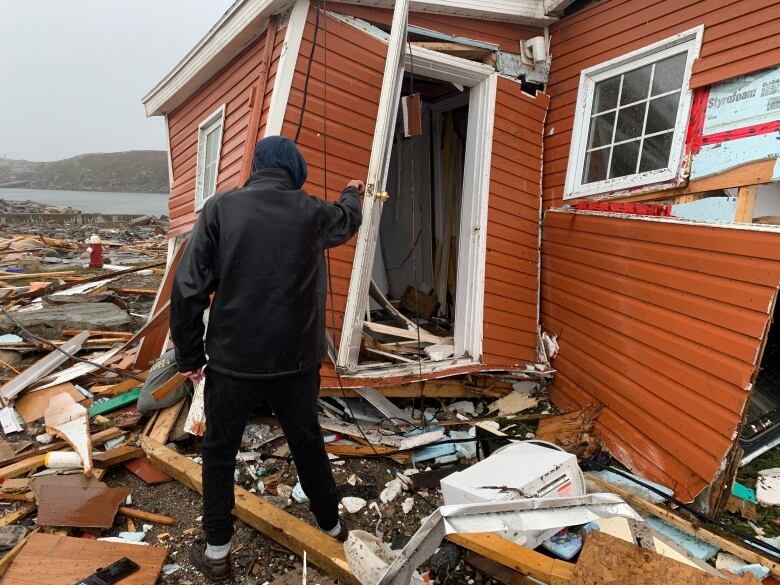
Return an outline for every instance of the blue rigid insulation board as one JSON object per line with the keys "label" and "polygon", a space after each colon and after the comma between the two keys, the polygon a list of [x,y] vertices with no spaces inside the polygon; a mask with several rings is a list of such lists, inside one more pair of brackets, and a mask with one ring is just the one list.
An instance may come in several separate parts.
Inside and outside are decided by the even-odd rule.
{"label": "blue rigid insulation board", "polygon": [[705,561],[715,556],[719,549],[708,543],[684,532],[656,517],[649,517],[646,521],[649,526],[654,530],[667,537],[683,547],[695,558]]}

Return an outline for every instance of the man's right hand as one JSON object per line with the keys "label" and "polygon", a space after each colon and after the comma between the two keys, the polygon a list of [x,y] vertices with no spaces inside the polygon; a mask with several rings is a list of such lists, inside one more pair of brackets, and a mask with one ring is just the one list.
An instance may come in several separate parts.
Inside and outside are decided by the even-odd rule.
{"label": "man's right hand", "polygon": [[180,373],[192,381],[193,385],[197,385],[203,378],[203,368],[199,368],[198,370],[183,372]]}
{"label": "man's right hand", "polygon": [[363,181],[357,179],[353,179],[347,184],[347,188],[353,187],[357,188],[360,195],[362,195],[365,189],[365,185]]}

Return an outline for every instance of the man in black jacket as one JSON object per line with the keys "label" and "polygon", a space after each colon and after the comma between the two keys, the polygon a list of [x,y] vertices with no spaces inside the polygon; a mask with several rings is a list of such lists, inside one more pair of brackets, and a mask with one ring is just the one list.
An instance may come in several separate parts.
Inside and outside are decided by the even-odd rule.
{"label": "man in black jacket", "polygon": [[[290,139],[269,136],[256,144],[251,177],[244,187],[207,199],[175,275],[171,299],[171,330],[179,370],[197,383],[208,360],[204,401],[206,424],[203,446],[203,528],[207,539],[196,541],[190,549],[191,562],[213,582],[227,581],[231,576],[230,541],[233,530],[232,518],[235,459],[248,418],[260,401],[269,402],[284,432],[305,494],[320,528],[335,537],[345,537],[338,515],[337,492],[318,421],[319,369],[327,350],[325,315],[327,280],[324,250],[346,243],[360,227],[362,182],[353,179],[343,191],[338,202],[329,203],[301,191],[307,175],[306,163]],[[210,302],[213,294],[204,348],[203,314]]]}

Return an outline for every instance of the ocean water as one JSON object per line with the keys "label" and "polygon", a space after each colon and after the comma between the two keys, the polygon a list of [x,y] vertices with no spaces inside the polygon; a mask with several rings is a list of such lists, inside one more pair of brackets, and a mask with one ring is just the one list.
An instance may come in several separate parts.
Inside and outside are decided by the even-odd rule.
{"label": "ocean water", "polygon": [[72,207],[88,213],[103,213],[134,214],[160,216],[168,214],[168,193],[140,193],[52,190],[23,189],[13,188],[1,188],[0,193],[0,199],[15,200],[27,200],[54,205]]}

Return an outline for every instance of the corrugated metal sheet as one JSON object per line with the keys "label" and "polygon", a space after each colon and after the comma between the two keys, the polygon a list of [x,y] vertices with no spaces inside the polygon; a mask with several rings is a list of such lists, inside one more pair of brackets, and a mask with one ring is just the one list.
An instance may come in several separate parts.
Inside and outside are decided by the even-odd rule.
{"label": "corrugated metal sheet", "polygon": [[546,127],[544,193],[545,207],[553,207],[561,204],[566,173],[580,72],[584,69],[602,63],[699,25],[705,25],[700,59],[694,65],[691,87],[700,87],[766,68],[780,63],[780,15],[777,0],[655,0],[644,2],[628,0],[604,0],[594,3],[550,27],[552,63],[547,91],[551,97],[551,105]]}
{"label": "corrugated metal sheet", "polygon": [[[383,77],[387,45],[371,36],[334,18],[321,16],[310,80],[303,125],[298,145],[307,162],[309,171],[308,181],[304,187],[309,193],[332,201],[337,199],[349,180],[366,178]],[[330,250],[330,275],[333,295],[328,297],[328,330],[334,330],[331,307],[331,297],[334,305],[336,338],[340,335],[355,250],[354,238],[350,243]],[[300,118],[308,59],[313,42],[315,11],[311,9],[305,30],[281,135],[294,138]],[[325,154],[327,148],[327,194],[325,190]],[[325,50],[327,44],[327,81],[325,74]]]}
{"label": "corrugated metal sheet", "polygon": [[539,93],[534,97],[522,92],[519,82],[499,77],[497,90],[488,209],[488,226],[486,248],[483,353],[484,363],[517,368],[536,361],[538,274],[538,239],[541,201],[542,133],[549,100],[548,96]]}
{"label": "corrugated metal sheet", "polygon": [[[265,47],[265,35],[263,35],[194,95],[168,116],[169,133],[174,179],[169,200],[170,236],[187,232],[198,218],[194,208],[198,125],[209,115],[222,105],[226,104],[225,120],[217,186],[218,193],[237,187],[241,168],[250,117],[250,95],[253,87],[257,82]],[[284,38],[284,29],[277,33],[269,80],[266,89],[265,112],[261,120],[261,129],[264,125],[277,64]]]}
{"label": "corrugated metal sheet", "polygon": [[554,211],[545,214],[542,249],[542,328],[558,336],[560,351],[553,364],[557,371],[551,387],[551,398],[565,408],[575,408],[595,399],[606,407],[596,429],[613,455],[636,472],[673,488],[680,499],[690,500],[713,481],[733,441],[742,417],[780,276],[780,232],[732,228],[665,219]]}
{"label": "corrugated metal sheet", "polygon": [[[417,12],[412,11],[409,15],[409,24],[415,26],[454,36],[462,37],[498,45],[504,51],[515,53],[519,53],[519,42],[542,34],[541,29],[536,27],[505,22],[501,22],[449,15]],[[352,16],[377,24],[389,27],[392,20],[392,10],[335,2],[328,2],[328,9],[333,12]]]}

